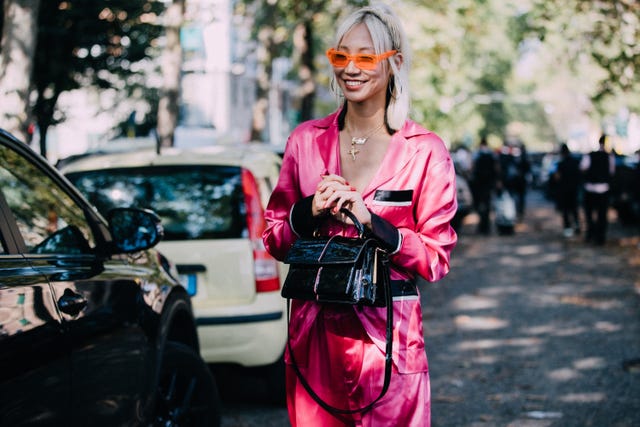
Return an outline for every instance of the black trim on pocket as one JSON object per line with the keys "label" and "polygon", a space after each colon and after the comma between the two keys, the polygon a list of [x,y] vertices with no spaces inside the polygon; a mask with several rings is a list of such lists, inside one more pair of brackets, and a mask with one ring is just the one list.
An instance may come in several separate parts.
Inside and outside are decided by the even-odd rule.
{"label": "black trim on pocket", "polygon": [[374,201],[395,202],[412,202],[413,190],[376,190],[374,197]]}

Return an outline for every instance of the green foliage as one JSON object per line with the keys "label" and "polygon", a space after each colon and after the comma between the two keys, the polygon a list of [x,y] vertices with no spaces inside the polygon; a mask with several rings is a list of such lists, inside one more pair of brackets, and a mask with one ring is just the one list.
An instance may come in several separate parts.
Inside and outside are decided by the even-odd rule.
{"label": "green foliage", "polygon": [[509,118],[505,107],[509,100],[507,92],[516,53],[517,42],[508,37],[511,23],[517,16],[510,4],[499,1],[484,1],[463,0],[454,2],[426,2],[422,1],[406,2],[401,10],[414,53],[412,73],[412,85],[414,117],[425,125],[435,130],[450,142],[465,140],[470,135],[492,135],[503,137]]}
{"label": "green foliage", "polygon": [[[497,138],[509,137],[516,128],[529,143],[545,143],[567,138],[576,114],[603,117],[617,113],[623,107],[640,112],[640,77],[640,2],[636,0],[604,1],[574,0],[405,0],[392,3],[402,18],[413,49],[413,61],[411,77],[414,119],[441,134],[452,145],[485,135]],[[62,118],[55,106],[60,93],[82,86],[94,85],[103,88],[116,88],[123,97],[154,100],[159,94],[146,80],[145,75],[153,65],[145,59],[156,55],[157,39],[163,32],[157,21],[164,4],[153,0],[109,0],[98,2],[90,0],[41,1],[38,44],[33,73],[33,82],[36,93],[34,113],[42,131]],[[289,77],[308,91],[293,94],[299,112],[308,107],[302,99],[313,100],[314,115],[321,115],[336,107],[326,94],[331,70],[322,54],[333,38],[336,23],[353,8],[370,2],[354,0],[325,1],[321,0],[242,0],[234,3],[240,13],[254,20],[252,39],[257,41],[259,101],[269,90],[272,59],[279,57],[290,57],[294,68]],[[155,115],[152,109],[143,127],[155,127]],[[306,114],[291,114],[295,121],[306,119]]]}
{"label": "green foliage", "polygon": [[152,56],[162,29],[157,22],[163,8],[162,2],[146,0],[113,0],[97,2],[92,0],[41,1],[38,40],[33,72],[33,82],[37,95],[33,111],[42,133],[51,125],[56,123],[56,103],[61,93],[80,87],[92,85],[101,88],[117,88],[123,96],[142,93],[148,90],[144,77],[144,60]]}
{"label": "green foliage", "polygon": [[[640,89],[640,14],[640,2],[636,0],[612,1],[568,0],[537,0],[527,17],[527,24],[524,29],[528,36],[537,39],[543,44],[543,48],[556,57],[562,58],[573,72],[576,78],[584,78],[592,89],[587,93],[596,110],[602,115],[611,114],[622,106],[630,106],[636,110],[640,109],[637,94]],[[597,79],[589,78],[595,74]]]}

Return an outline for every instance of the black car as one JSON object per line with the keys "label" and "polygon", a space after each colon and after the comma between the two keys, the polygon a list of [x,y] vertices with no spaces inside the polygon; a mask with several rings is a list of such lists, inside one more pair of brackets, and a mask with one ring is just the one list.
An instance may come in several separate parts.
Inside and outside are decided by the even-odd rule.
{"label": "black car", "polygon": [[162,228],[154,212],[129,208],[112,210],[107,221],[83,198],[77,190],[42,157],[4,131],[0,132],[0,426],[217,426],[220,421],[219,397],[211,372],[199,355],[199,345],[189,295],[176,279],[175,269],[166,258],[152,248],[162,238]]}
{"label": "black car", "polygon": [[616,162],[615,173],[611,185],[611,190],[610,194],[611,200],[611,206],[616,210],[618,219],[623,225],[634,225],[640,223],[640,188],[638,184],[640,181],[640,168],[637,157],[630,156],[616,155]]}

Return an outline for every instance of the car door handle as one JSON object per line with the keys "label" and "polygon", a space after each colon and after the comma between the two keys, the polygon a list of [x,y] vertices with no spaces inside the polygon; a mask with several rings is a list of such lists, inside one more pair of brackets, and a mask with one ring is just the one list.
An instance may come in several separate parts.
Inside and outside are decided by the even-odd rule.
{"label": "car door handle", "polygon": [[85,308],[87,304],[87,300],[83,296],[78,294],[67,288],[59,299],[58,304],[59,309],[63,312],[70,315],[75,316],[81,312]]}
{"label": "car door handle", "polygon": [[206,272],[206,266],[201,264],[178,264],[177,263],[176,268],[179,274],[194,274]]}

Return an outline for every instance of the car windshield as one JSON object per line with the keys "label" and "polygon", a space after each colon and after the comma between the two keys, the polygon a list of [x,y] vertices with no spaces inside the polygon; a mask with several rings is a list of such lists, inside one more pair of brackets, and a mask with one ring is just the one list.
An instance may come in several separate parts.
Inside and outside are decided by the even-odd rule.
{"label": "car windshield", "polygon": [[113,207],[134,207],[151,209],[161,217],[165,232],[164,240],[238,238],[243,237],[246,232],[241,174],[240,167],[200,165],[180,165],[137,168],[128,168],[69,173],[67,177],[104,216]]}

